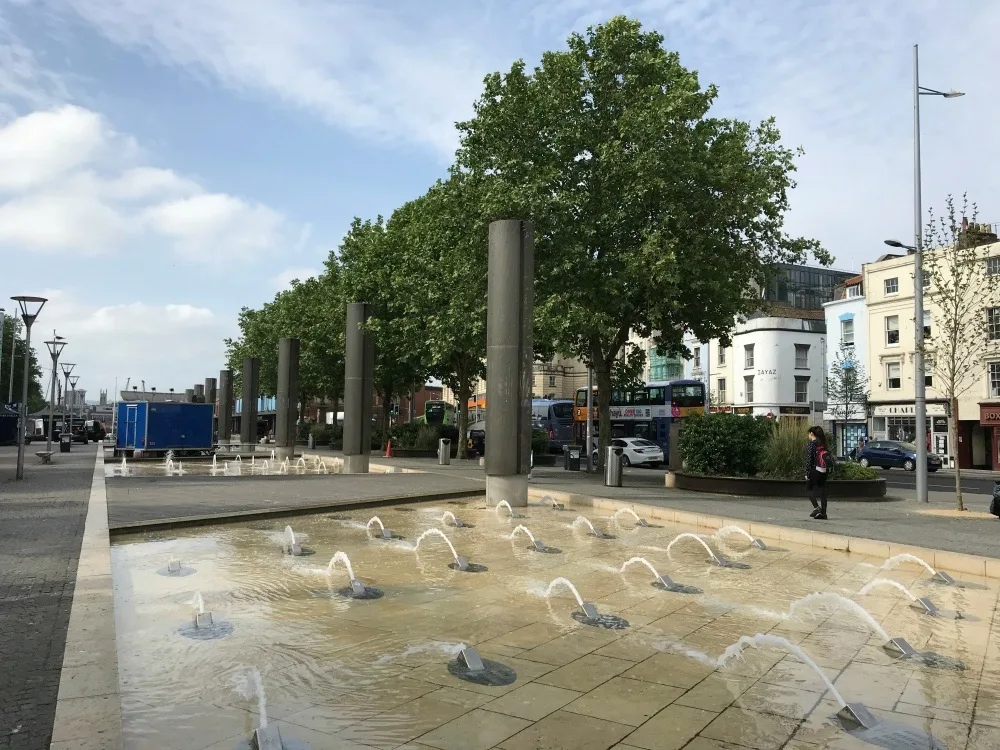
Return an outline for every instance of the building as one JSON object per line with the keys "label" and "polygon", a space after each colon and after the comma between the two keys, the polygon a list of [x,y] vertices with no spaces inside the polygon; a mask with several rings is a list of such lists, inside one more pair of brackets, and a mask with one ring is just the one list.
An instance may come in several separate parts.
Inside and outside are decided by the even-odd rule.
{"label": "building", "polygon": [[[864,292],[864,274],[847,279],[835,289],[833,300],[823,304],[827,334],[826,364],[828,380],[838,376],[833,373],[839,356],[844,363],[855,362],[861,367],[858,375],[869,380],[871,375],[867,367],[868,355],[868,310]],[[829,433],[832,439],[831,446],[835,448],[839,455],[846,455],[868,436],[868,420],[867,405],[864,398],[838,403],[828,396],[826,410],[822,417],[829,426]]]}

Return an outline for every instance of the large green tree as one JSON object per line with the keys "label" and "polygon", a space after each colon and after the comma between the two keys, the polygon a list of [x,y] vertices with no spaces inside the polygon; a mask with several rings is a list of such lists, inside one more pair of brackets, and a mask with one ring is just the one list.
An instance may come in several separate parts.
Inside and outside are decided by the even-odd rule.
{"label": "large green tree", "polygon": [[631,331],[654,338],[660,352],[683,352],[683,332],[690,330],[701,340],[728,339],[735,318],[760,306],[753,285],[766,283],[776,261],[802,262],[810,251],[823,261],[829,260],[814,241],[789,237],[783,230],[796,152],[783,146],[773,119],[755,125],[708,114],[717,94],[715,86],[701,87],[696,73],[683,67],[677,54],[663,49],[663,37],[630,19],[619,17],[569,38],[567,50],[546,53],[533,73],[519,59],[508,72],[488,75],[472,120],[460,124],[459,166],[476,176],[490,176],[487,212],[536,222],[536,310],[561,353],[578,357],[594,368],[599,389],[601,457],[609,441],[611,388],[614,368]]}
{"label": "large green tree", "polygon": [[386,222],[380,215],[374,221],[355,218],[340,247],[339,259],[332,254],[327,263],[328,269],[338,263],[342,270],[346,302],[368,302],[372,307],[372,316],[367,326],[374,337],[376,351],[374,379],[375,392],[382,399],[381,436],[384,445],[390,421],[389,405],[394,398],[407,394],[425,381],[428,373],[429,359],[419,346],[409,338],[415,329],[407,323],[407,300],[413,292],[413,280],[407,275],[406,247],[390,238]]}
{"label": "large green tree", "polygon": [[[13,316],[5,316],[3,327],[3,345],[0,349],[0,381],[1,403],[6,403],[10,388],[11,361],[12,345],[17,347],[14,353],[13,386],[12,401],[20,402],[22,391],[24,358],[26,347],[23,338],[23,325]],[[29,414],[41,410],[47,403],[41,384],[42,372],[37,360],[36,354],[33,349],[30,354],[29,367],[29,385],[28,406]],[[15,336],[15,322],[20,326],[16,329],[21,335]]]}

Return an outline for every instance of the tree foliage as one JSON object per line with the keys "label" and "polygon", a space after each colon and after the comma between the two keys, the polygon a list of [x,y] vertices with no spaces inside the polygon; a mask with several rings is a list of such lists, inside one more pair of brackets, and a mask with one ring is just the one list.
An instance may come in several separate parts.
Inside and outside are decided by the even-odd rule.
{"label": "tree foliage", "polygon": [[[946,397],[951,405],[950,445],[958,446],[959,397],[982,378],[986,359],[997,355],[997,338],[992,332],[1000,331],[1000,275],[990,272],[987,259],[991,245],[985,245],[976,224],[977,210],[964,195],[961,207],[957,209],[953,197],[949,196],[946,201],[945,214],[936,220],[932,210],[926,230],[926,251],[923,259],[926,307],[932,314],[932,335],[924,341],[925,370],[933,374],[934,387]],[[961,486],[961,470],[956,463],[955,478],[955,496],[958,510],[964,510]]]}
{"label": "tree foliage", "polygon": [[695,73],[682,67],[677,54],[663,50],[661,34],[643,31],[637,21],[619,17],[569,38],[567,50],[546,53],[533,73],[519,60],[507,72],[488,75],[473,119],[460,124],[459,166],[476,176],[488,177],[487,213],[532,219],[536,225],[536,312],[559,352],[580,358],[595,370],[599,392],[601,456],[610,436],[610,394],[614,368],[631,329],[641,336],[654,336],[660,351],[680,353],[686,329],[702,340],[718,338],[727,344],[734,318],[752,312],[759,303],[753,285],[766,283],[777,261],[801,262],[809,251],[824,262],[830,260],[814,241],[789,237],[783,230],[796,153],[782,145],[773,119],[756,125],[708,115],[717,89],[702,88]]}
{"label": "tree foliage", "polygon": [[834,422],[841,422],[845,424],[852,419],[866,419],[866,410],[869,400],[869,381],[863,365],[857,356],[853,346],[842,342],[829,371],[826,388],[827,409],[833,416]]}
{"label": "tree foliage", "polygon": [[[0,349],[0,392],[3,396],[3,403],[6,403],[10,385],[12,344],[17,346],[14,352],[13,385],[12,401],[20,402],[22,392],[24,356],[26,348],[23,338],[23,327],[15,316],[5,316],[3,328],[3,345]],[[43,374],[35,352],[32,348],[29,363],[28,413],[33,413],[42,409],[48,402],[43,390],[41,380]],[[15,325],[18,325],[17,331],[22,333],[22,337],[15,335]]]}

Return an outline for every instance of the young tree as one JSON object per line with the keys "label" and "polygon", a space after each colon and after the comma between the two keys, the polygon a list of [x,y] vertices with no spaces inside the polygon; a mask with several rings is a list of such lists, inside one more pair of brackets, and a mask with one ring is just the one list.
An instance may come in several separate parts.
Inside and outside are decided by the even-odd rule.
{"label": "young tree", "polygon": [[533,220],[536,226],[536,314],[553,333],[556,349],[594,368],[598,387],[601,457],[609,444],[612,374],[631,329],[641,336],[654,335],[659,352],[685,353],[681,338],[688,329],[702,341],[718,338],[727,346],[734,318],[751,313],[760,305],[753,288],[765,285],[776,262],[802,262],[810,251],[824,263],[830,260],[814,241],[792,238],[782,232],[796,153],[782,146],[773,118],[757,125],[708,115],[717,93],[715,87],[701,88],[696,73],[682,67],[677,54],[663,50],[661,34],[643,31],[638,21],[617,17],[568,39],[568,50],[544,53],[540,66],[530,73],[519,59],[506,74],[490,74],[472,120],[458,124],[461,135],[458,165],[476,175],[490,175],[489,213]]}
{"label": "young tree", "polygon": [[[945,214],[936,221],[932,210],[925,234],[925,254],[923,258],[926,306],[932,313],[933,326],[932,335],[924,341],[925,370],[933,374],[934,387],[948,399],[951,412],[949,441],[954,452],[958,446],[959,397],[982,378],[986,357],[997,355],[997,342],[1000,338],[1000,277],[990,264],[990,250],[995,249],[996,236],[981,232],[976,223],[977,208],[973,203],[970,215],[968,200],[964,195],[960,210],[956,209],[954,200],[950,195],[945,202]],[[961,487],[961,470],[956,460],[955,481],[956,508],[965,511]]]}
{"label": "young tree", "polygon": [[[826,386],[827,410],[833,415],[834,423],[842,422],[846,432],[846,424],[853,419],[865,419],[869,400],[869,382],[863,365],[858,359],[852,345],[841,343],[833,364],[829,371]],[[849,447],[844,445],[845,452]]]}
{"label": "young tree", "polygon": [[[26,347],[22,336],[16,336],[15,325],[21,326],[19,319],[12,316],[6,316],[2,333],[3,337],[2,356],[0,356],[0,393],[2,393],[2,403],[6,403],[8,392],[10,388],[11,362],[12,346],[17,348],[13,351],[14,359],[12,399],[15,402],[20,402],[22,391],[24,356]],[[33,349],[30,354],[29,370],[28,407],[29,414],[39,411],[48,403],[42,388],[41,380],[42,372]],[[16,331],[23,331],[20,326]]]}

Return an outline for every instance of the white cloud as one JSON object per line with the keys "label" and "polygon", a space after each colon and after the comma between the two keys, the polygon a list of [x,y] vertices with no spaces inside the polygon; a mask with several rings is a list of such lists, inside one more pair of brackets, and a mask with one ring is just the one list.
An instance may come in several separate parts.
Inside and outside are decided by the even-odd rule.
{"label": "white cloud", "polygon": [[66,104],[55,109],[27,114],[0,128],[0,251],[53,252],[68,251],[87,254],[112,254],[132,243],[167,249],[188,260],[217,263],[257,256],[295,237],[283,216],[269,207],[228,194],[209,192],[194,180],[168,169],[137,163],[141,152],[134,140],[113,130],[99,113]]}
{"label": "white cloud", "polygon": [[283,291],[290,288],[293,280],[304,281],[309,278],[317,276],[322,272],[314,268],[289,268],[272,277],[272,281],[275,291]]}
{"label": "white cloud", "polygon": [[[113,391],[115,378],[119,378],[119,387],[123,388],[128,377],[136,384],[141,379],[163,391],[171,387],[182,391],[207,377],[215,376],[224,359],[224,338],[234,333],[235,325],[230,315],[220,316],[210,309],[188,304],[151,305],[141,302],[129,302],[106,306],[94,306],[81,298],[61,290],[47,289],[36,293],[49,299],[39,318],[33,342],[42,362],[49,361],[41,342],[53,328],[68,341],[61,360],[77,364],[73,374],[81,375],[80,387],[88,389],[88,398],[95,398],[102,387]],[[206,363],[211,363],[212,369],[206,369]]]}

